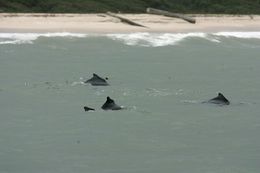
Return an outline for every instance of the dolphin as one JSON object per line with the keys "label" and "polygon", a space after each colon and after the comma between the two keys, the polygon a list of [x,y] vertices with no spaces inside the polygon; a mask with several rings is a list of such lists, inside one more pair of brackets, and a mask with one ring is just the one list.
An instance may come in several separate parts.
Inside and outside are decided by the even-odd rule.
{"label": "dolphin", "polygon": [[95,111],[95,109],[85,106],[84,109],[86,112],[89,111]]}
{"label": "dolphin", "polygon": [[117,105],[118,104],[115,104],[114,100],[113,100],[109,97],[108,96],[106,101],[101,108],[104,110],[118,110],[122,109],[122,107]]}
{"label": "dolphin", "polygon": [[104,79],[97,75],[98,74],[93,73],[93,77],[90,79],[84,82],[85,83],[89,83],[94,86],[105,86],[109,85],[106,80],[109,78],[106,78]]}
{"label": "dolphin", "polygon": [[209,100],[209,101],[206,102],[209,103],[221,105],[229,105],[230,103],[228,99],[226,98],[225,97],[222,93],[218,93],[218,96]]}

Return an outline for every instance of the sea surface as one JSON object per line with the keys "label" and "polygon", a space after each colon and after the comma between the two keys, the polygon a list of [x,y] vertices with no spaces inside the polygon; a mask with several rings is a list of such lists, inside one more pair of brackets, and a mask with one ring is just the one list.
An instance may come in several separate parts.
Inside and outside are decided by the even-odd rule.
{"label": "sea surface", "polygon": [[[0,33],[0,173],[260,173],[260,32],[219,32],[217,33],[140,33],[116,34],[48,33]],[[219,91],[232,103],[228,107],[201,103],[216,96]],[[94,73],[108,79],[109,86],[92,86],[84,83]],[[118,111],[105,111],[100,108],[109,96],[126,109]],[[85,112],[83,106],[95,108],[94,112]]]}

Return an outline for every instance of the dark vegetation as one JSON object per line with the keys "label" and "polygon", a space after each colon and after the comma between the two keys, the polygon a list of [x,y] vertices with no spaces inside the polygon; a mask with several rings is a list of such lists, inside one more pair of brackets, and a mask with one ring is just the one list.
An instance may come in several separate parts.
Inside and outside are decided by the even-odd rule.
{"label": "dark vegetation", "polygon": [[48,13],[101,13],[109,11],[115,12],[130,13],[145,13],[146,8],[149,7],[158,8],[163,10],[167,10],[172,12],[187,13],[211,13],[218,14],[216,13],[231,14],[260,14],[260,0],[0,0],[0,12],[25,12]]}

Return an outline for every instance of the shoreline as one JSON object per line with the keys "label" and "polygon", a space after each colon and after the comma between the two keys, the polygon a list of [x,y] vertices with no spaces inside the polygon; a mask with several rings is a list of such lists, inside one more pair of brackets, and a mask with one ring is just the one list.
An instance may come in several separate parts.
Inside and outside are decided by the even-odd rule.
{"label": "shoreline", "polygon": [[223,15],[205,14],[207,15],[199,14],[192,14],[188,15],[196,19],[196,24],[192,24],[180,19],[157,15],[145,14],[118,14],[119,16],[124,17],[147,27],[147,28],[132,26],[121,22],[117,19],[102,13],[98,14],[65,14],[31,13],[0,13],[0,33],[29,33],[64,32],[96,34],[117,33],[131,33],[138,32],[161,33],[177,33],[200,32],[212,33],[212,32],[235,31],[260,31],[260,15]]}

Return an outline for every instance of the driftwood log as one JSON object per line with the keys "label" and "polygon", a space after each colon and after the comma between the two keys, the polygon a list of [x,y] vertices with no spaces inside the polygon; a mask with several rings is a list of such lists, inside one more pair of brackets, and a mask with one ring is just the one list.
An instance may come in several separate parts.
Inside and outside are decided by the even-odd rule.
{"label": "driftwood log", "polygon": [[110,16],[118,19],[123,23],[125,23],[130,25],[142,27],[146,27],[146,26],[139,24],[130,20],[116,15],[116,14],[109,12],[105,13]]}
{"label": "driftwood log", "polygon": [[195,24],[196,22],[196,20],[190,17],[180,14],[168,12],[169,11],[160,10],[152,8],[147,8],[146,12],[150,14],[163,15],[169,17],[181,18],[182,19],[188,22]]}

